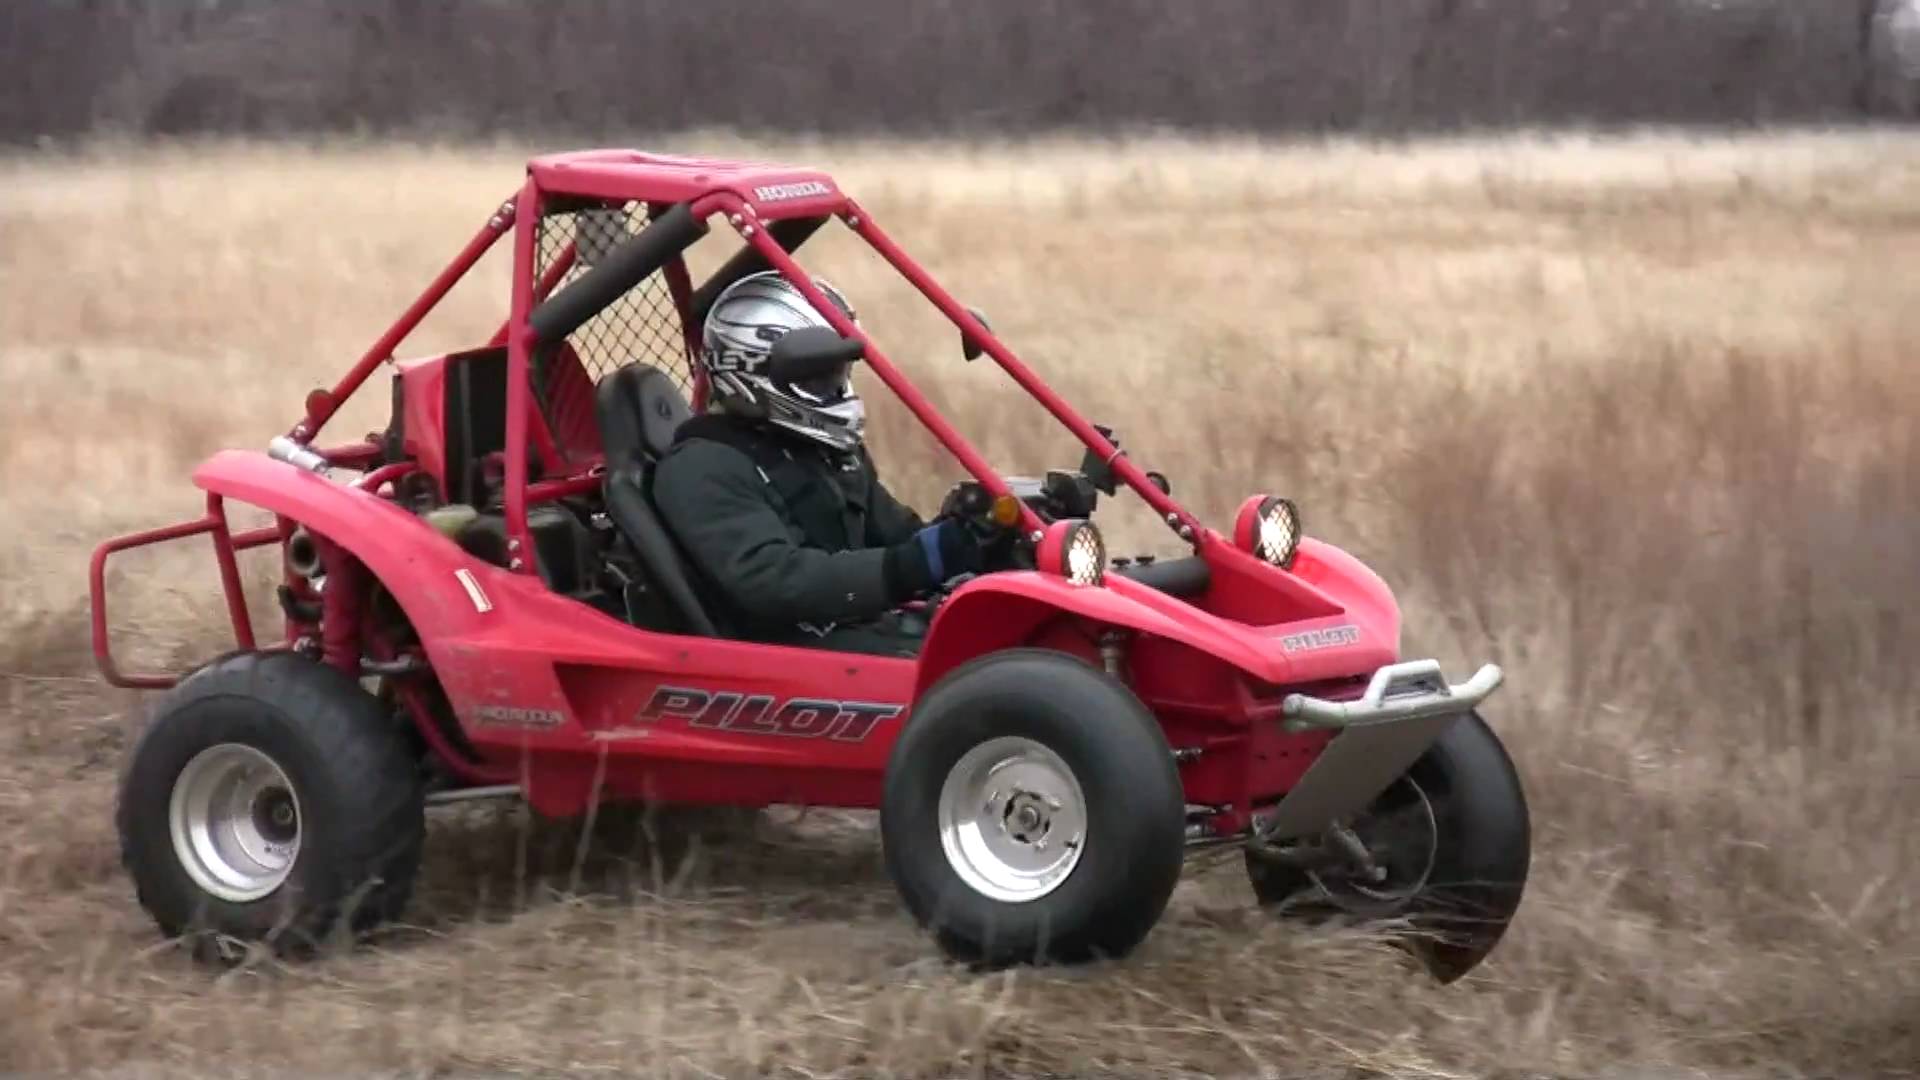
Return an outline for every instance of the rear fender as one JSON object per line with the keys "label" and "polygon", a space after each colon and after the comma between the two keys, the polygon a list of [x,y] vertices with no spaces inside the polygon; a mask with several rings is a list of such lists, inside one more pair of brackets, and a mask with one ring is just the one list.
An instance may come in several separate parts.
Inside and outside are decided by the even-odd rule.
{"label": "rear fender", "polygon": [[[350,552],[383,584],[413,623],[437,667],[442,657],[435,654],[436,643],[477,630],[479,617],[492,605],[486,595],[500,596],[514,586],[513,575],[473,557],[412,514],[370,492],[336,483],[316,474],[250,451],[225,450],[212,457],[193,472],[193,483],[204,490],[265,509],[301,524]],[[472,591],[462,582],[465,578],[475,583]]]}

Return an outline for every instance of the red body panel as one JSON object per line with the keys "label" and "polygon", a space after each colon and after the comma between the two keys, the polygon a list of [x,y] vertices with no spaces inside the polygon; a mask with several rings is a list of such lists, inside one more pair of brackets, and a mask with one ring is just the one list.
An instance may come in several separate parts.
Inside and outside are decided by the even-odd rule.
{"label": "red body panel", "polygon": [[404,405],[403,422],[403,451],[418,462],[421,470],[433,479],[437,490],[445,492],[446,472],[444,431],[446,356],[399,362],[396,367],[403,386]]}
{"label": "red body panel", "polygon": [[[550,365],[545,392],[552,419],[551,430],[543,423],[531,424],[529,433],[544,443],[543,458],[562,471],[587,468],[601,459],[600,432],[595,414],[594,383],[570,347],[560,350]],[[449,364],[459,364],[465,357],[485,355],[496,350],[492,348],[395,362],[395,369],[403,384],[404,452],[416,460],[421,471],[434,478],[437,489],[446,493],[446,383]]]}

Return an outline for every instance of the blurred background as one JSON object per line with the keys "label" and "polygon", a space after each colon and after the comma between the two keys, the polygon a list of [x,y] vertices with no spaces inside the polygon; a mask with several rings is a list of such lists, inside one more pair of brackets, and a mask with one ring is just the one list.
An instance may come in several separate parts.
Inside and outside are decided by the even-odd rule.
{"label": "blurred background", "polygon": [[801,0],[772,7],[756,0],[571,0],[553,5],[490,0],[16,0],[0,10],[0,138],[67,137],[103,129],[146,135],[362,132],[443,138],[519,133],[624,134],[713,126],[834,133],[991,134],[1168,126],[1197,131],[1398,133],[1512,124],[1756,124],[1912,116],[1920,70],[1920,12],[1910,0],[1217,0],[1173,5],[1149,0]]}

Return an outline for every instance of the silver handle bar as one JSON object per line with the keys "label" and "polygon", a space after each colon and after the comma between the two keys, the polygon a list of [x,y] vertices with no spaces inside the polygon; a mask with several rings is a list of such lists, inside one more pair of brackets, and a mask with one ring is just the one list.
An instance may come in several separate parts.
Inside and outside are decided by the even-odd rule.
{"label": "silver handle bar", "polygon": [[1355,724],[1466,712],[1477,706],[1503,682],[1503,672],[1497,664],[1485,664],[1465,683],[1450,685],[1445,681],[1438,660],[1422,659],[1389,665],[1376,670],[1363,697],[1351,702],[1337,702],[1297,693],[1286,696],[1281,707],[1287,730],[1296,732],[1314,729],[1341,729]]}

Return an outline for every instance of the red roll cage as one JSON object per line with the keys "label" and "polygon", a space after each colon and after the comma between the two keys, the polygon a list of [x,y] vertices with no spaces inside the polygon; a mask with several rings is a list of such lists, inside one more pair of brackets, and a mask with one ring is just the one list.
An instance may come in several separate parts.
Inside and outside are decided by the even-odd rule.
{"label": "red roll cage", "polygon": [[[1104,462],[1185,540],[1198,544],[1210,531],[1158,487],[888,236],[871,216],[821,171],[775,165],[651,154],[628,150],[593,150],[539,157],[529,163],[527,183],[495,212],[472,240],[333,388],[309,396],[306,416],[288,434],[303,444],[316,438],[326,422],[479,259],[511,226],[516,241],[510,315],[494,340],[509,348],[505,506],[509,535],[527,544],[526,507],[546,492],[536,488],[530,501],[527,471],[529,439],[544,460],[556,460],[552,436],[532,405],[530,314],[577,257],[571,244],[536,278],[534,271],[537,224],[544,204],[555,196],[643,202],[651,206],[685,204],[697,222],[721,216],[769,265],[789,278],[840,334],[863,342],[865,360],[875,374],[984,487],[996,495],[1009,493],[1004,479],[914,386],[861,327],[846,318],[766,226],[778,221],[830,217],[843,221]],[[673,290],[691,348],[698,348],[684,283]],[[366,452],[361,444],[322,453],[343,464]],[[1023,528],[1032,531],[1041,526],[1031,510],[1023,507]]]}
{"label": "red roll cage", "polygon": [[[895,243],[824,171],[780,165],[653,154],[628,149],[601,149],[532,158],[523,186],[500,204],[478,231],[335,385],[308,393],[304,416],[286,434],[336,467],[363,471],[355,485],[373,491],[414,468],[413,464],[381,465],[383,448],[376,439],[329,447],[312,446],[327,423],[381,365],[396,362],[395,349],[510,229],[514,237],[510,311],[490,344],[507,352],[502,501],[511,551],[532,550],[528,506],[596,488],[599,470],[579,468],[560,451],[548,419],[533,399],[534,313],[584,281],[594,270],[569,277],[581,260],[576,236],[554,251],[541,249],[542,214],[597,207],[640,206],[651,221],[630,243],[654,228],[662,215],[683,209],[697,232],[641,276],[663,278],[689,359],[698,355],[699,335],[695,293],[680,255],[718,216],[746,242],[734,259],[752,255],[787,276],[840,334],[860,341],[871,370],[992,496],[1011,495],[1007,483],[901,372],[869,335],[828,301],[791,252],[830,217],[842,221],[931,302],[955,327],[1058,419],[1195,550],[1228,543],[1155,485],[1114,444],[1014,355],[1000,339]],[[204,533],[212,539],[236,639],[242,648],[255,647],[235,552],[286,540],[287,522],[236,534],[230,530],[220,495],[208,493],[206,515],[188,522],[116,538],[97,548],[90,567],[93,648],[103,671],[117,685],[162,689],[175,681],[170,677],[121,674],[110,656],[104,568],[112,553]],[[704,405],[705,384],[698,364],[689,363],[688,381],[696,410]],[[1020,528],[1037,538],[1043,522],[1022,502]],[[545,479],[529,480],[529,449],[543,465]],[[514,558],[511,570],[536,575],[534,560]]]}

